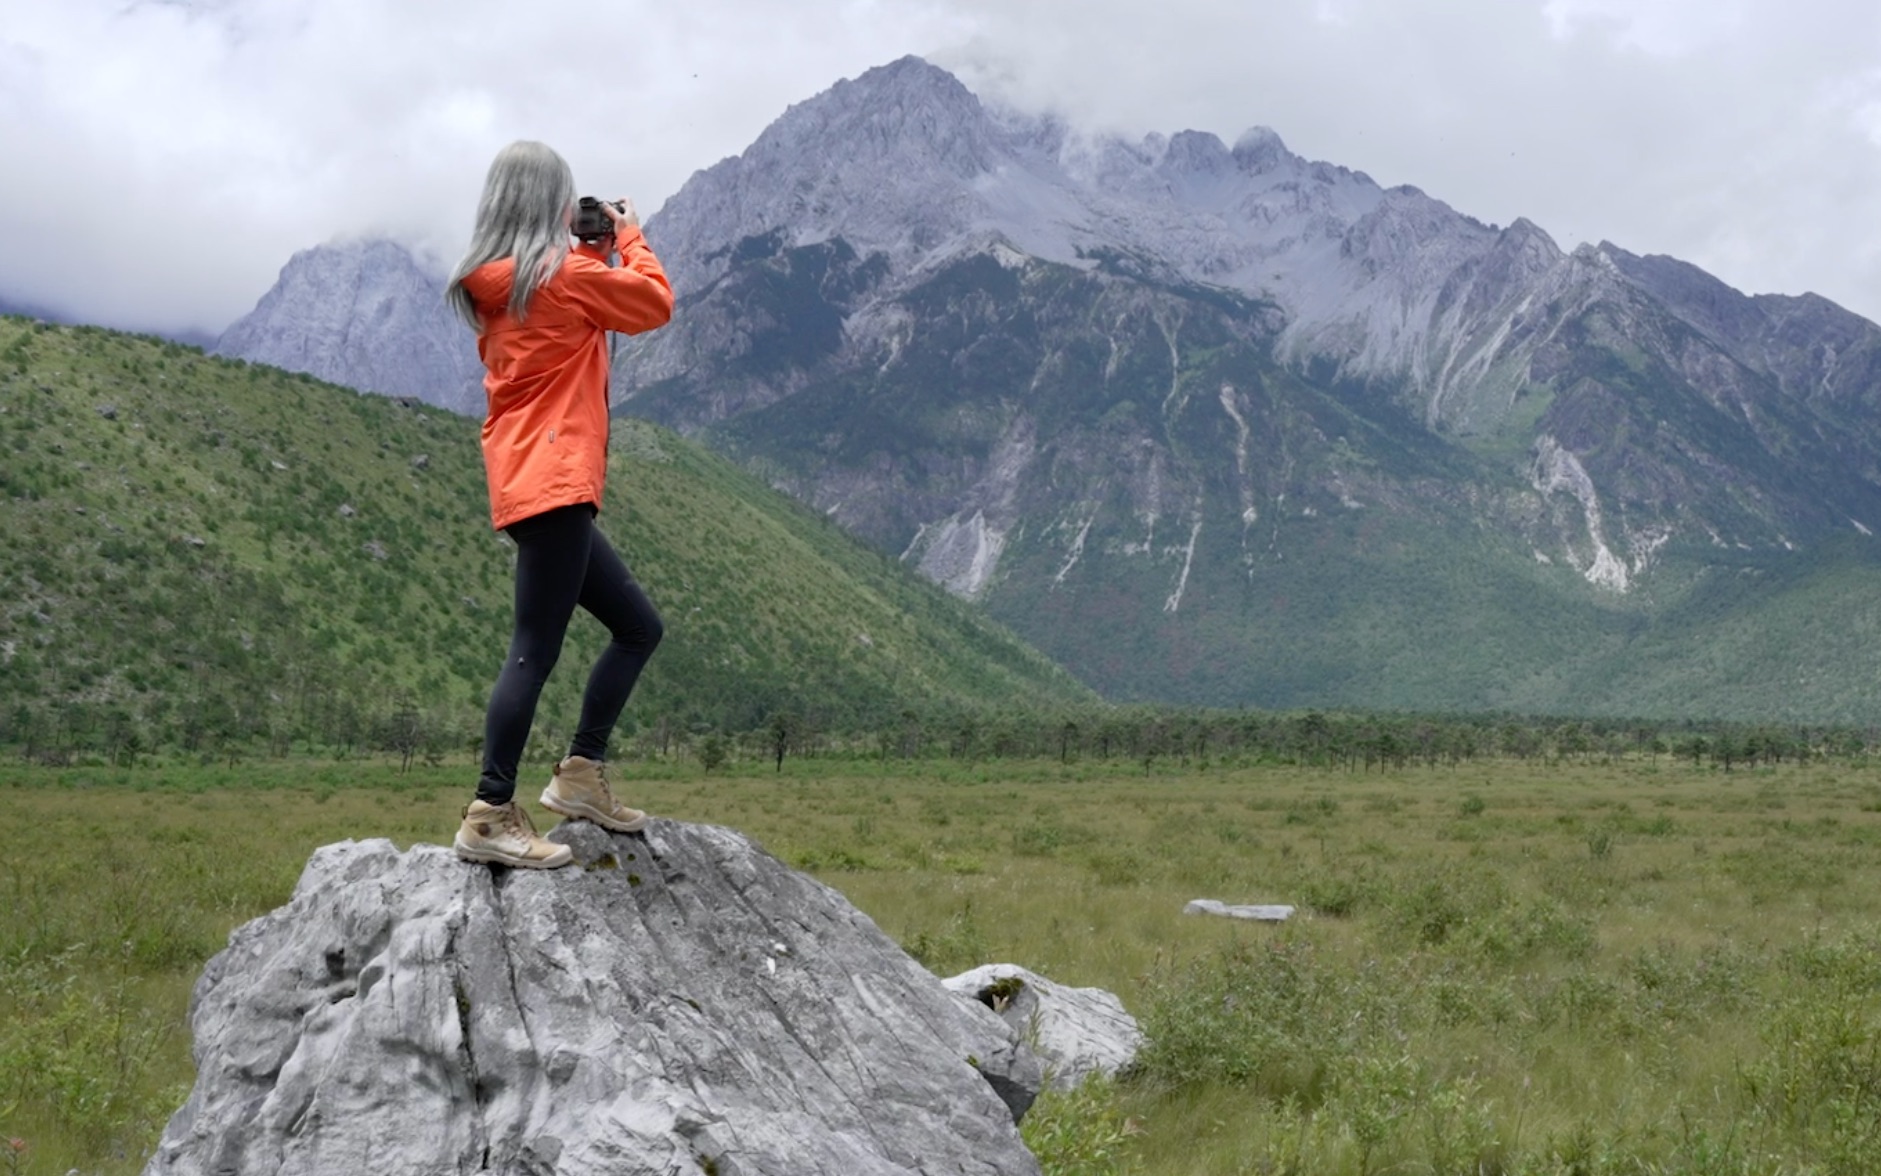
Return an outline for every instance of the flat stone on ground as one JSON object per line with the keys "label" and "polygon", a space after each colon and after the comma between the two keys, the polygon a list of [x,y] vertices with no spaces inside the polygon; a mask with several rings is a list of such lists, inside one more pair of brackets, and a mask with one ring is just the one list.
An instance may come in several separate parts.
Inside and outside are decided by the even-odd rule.
{"label": "flat stone on ground", "polygon": [[1259,905],[1230,905],[1213,899],[1198,899],[1190,901],[1184,908],[1184,914],[1206,914],[1253,921],[1279,922],[1289,920],[1295,912],[1295,906],[1275,904]]}

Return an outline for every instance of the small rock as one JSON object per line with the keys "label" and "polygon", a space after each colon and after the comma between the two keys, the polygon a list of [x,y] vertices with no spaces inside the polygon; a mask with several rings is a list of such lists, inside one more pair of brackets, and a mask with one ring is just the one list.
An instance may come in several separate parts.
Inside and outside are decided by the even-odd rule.
{"label": "small rock", "polygon": [[1295,913],[1295,907],[1290,905],[1229,905],[1213,899],[1198,899],[1190,902],[1185,906],[1183,914],[1207,914],[1253,921],[1280,922],[1288,920]]}
{"label": "small rock", "polygon": [[1117,1075],[1132,1065],[1144,1039],[1137,1023],[1114,994],[1100,988],[1076,988],[1059,985],[1016,964],[988,964],[942,981],[957,996],[987,1006],[1015,1028],[1045,1063],[1048,1083],[1060,1090],[1073,1089],[1094,1073]]}
{"label": "small rock", "polygon": [[389,558],[389,553],[381,541],[373,539],[361,545],[361,551],[378,561],[383,561]]}
{"label": "small rock", "polygon": [[118,411],[115,405],[107,404],[101,404],[96,406],[96,410],[101,417],[106,420],[117,420]]}
{"label": "small rock", "polygon": [[184,534],[181,538],[182,542],[189,546],[196,548],[202,548],[206,546],[206,540],[200,536]]}
{"label": "small rock", "polygon": [[420,471],[427,470],[429,466],[429,457],[425,454],[418,454],[411,458],[410,464],[413,469]]}
{"label": "small rock", "polygon": [[339,505],[338,512],[341,517],[350,519],[356,516],[357,512],[355,508],[349,503]]}
{"label": "small rock", "polygon": [[279,471],[285,471],[289,468],[286,464],[278,460],[271,460],[270,464],[273,469]]}

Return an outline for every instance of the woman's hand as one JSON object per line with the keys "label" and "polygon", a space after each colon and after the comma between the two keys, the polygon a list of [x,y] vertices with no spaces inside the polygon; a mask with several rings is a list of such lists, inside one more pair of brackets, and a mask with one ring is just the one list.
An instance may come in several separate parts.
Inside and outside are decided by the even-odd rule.
{"label": "woman's hand", "polygon": [[640,223],[638,215],[631,198],[623,197],[616,203],[603,201],[601,206],[612,221],[617,231],[622,227],[638,227]]}

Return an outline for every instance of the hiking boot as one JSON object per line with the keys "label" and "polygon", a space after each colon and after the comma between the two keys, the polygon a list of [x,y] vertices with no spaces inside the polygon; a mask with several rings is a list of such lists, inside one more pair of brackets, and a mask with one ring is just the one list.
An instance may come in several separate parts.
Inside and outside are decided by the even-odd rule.
{"label": "hiking boot", "polygon": [[614,797],[605,776],[605,763],[571,755],[557,764],[551,781],[541,796],[543,806],[566,817],[586,819],[614,832],[631,833],[643,830],[648,822],[647,814],[619,803]]}
{"label": "hiking boot", "polygon": [[523,868],[555,868],[569,864],[574,858],[569,847],[549,842],[539,836],[525,810],[514,801],[498,807],[479,800],[474,800],[466,810],[453,844],[457,854],[467,861],[492,863]]}

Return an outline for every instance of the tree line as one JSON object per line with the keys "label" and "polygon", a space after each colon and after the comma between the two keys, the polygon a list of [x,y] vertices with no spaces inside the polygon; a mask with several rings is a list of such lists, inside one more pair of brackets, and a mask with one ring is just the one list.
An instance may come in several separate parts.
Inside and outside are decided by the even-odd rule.
{"label": "tree line", "polygon": [[[1359,773],[1509,759],[1543,764],[1653,758],[1727,770],[1827,758],[1856,760],[1881,750],[1881,730],[1871,727],[1502,715],[1429,715],[1327,711],[1216,710],[1135,705],[988,711],[941,707],[872,713],[774,704],[765,708],[650,710],[630,714],[616,738],[614,755],[645,759],[698,758],[710,770],[735,762],[781,767],[789,759],[1046,760],[1192,768],[1256,763],[1324,767]],[[481,712],[462,704],[428,703],[408,690],[359,691],[317,684],[283,694],[210,693],[181,702],[19,702],[0,710],[0,750],[29,762],[52,765],[91,761],[131,768],[153,756],[180,756],[232,763],[254,758],[392,756],[405,768],[480,752]],[[548,706],[540,715],[533,745],[542,754],[566,739],[572,717]]]}

